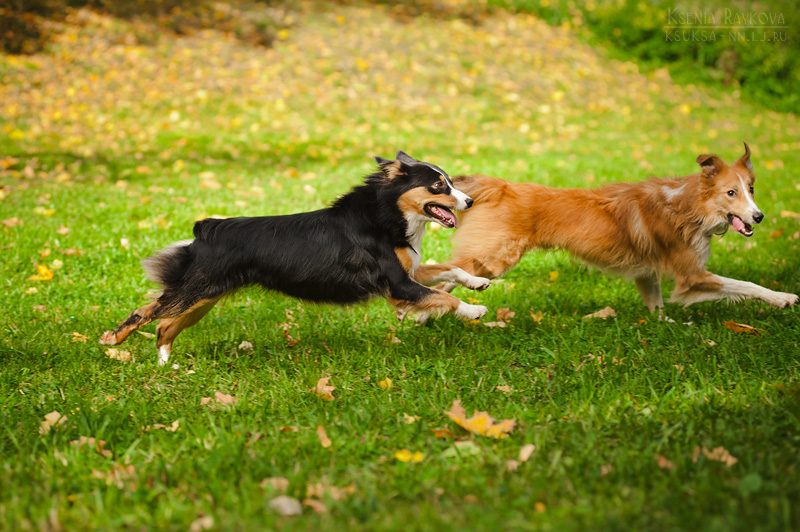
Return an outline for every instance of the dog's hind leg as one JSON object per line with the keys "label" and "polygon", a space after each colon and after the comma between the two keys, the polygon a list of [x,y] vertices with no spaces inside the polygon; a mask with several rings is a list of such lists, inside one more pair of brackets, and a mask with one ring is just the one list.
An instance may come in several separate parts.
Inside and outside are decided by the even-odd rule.
{"label": "dog's hind leg", "polygon": [[645,305],[651,313],[664,307],[659,274],[652,273],[653,275],[641,277],[635,279],[636,286]]}
{"label": "dog's hind leg", "polygon": [[106,331],[101,337],[99,343],[102,345],[117,345],[121,343],[133,332],[143,326],[161,317],[160,313],[162,308],[158,301],[154,301],[149,304],[135,310],[113,331]]}
{"label": "dog's hind leg", "polygon": [[220,300],[221,296],[214,298],[201,300],[193,305],[179,316],[161,319],[157,326],[157,335],[158,365],[165,365],[171,353],[172,344],[176,337],[185,329],[194,325],[202,319],[213,307]]}

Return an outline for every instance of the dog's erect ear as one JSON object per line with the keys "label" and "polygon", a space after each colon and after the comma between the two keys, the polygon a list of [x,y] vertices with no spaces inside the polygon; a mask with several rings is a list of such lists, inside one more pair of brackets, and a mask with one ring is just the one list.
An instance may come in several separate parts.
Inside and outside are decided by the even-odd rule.
{"label": "dog's erect ear", "polygon": [[385,178],[390,180],[400,175],[404,175],[406,174],[400,171],[401,165],[401,161],[399,160],[392,161],[378,156],[373,157],[380,167],[382,173]]}
{"label": "dog's erect ear", "polygon": [[397,151],[396,159],[399,161],[404,164],[412,164],[418,162],[418,161],[407,154],[401,150]]}
{"label": "dog's erect ear", "polygon": [[751,153],[749,147],[745,141],[744,145],[745,149],[745,153],[737,162],[737,164],[740,164],[746,168],[749,172],[753,173],[753,167],[752,163],[750,159]]}
{"label": "dog's erect ear", "polygon": [[710,178],[714,177],[724,169],[726,165],[722,159],[715,155],[711,154],[702,154],[697,157],[696,161],[701,165],[703,174],[707,177]]}

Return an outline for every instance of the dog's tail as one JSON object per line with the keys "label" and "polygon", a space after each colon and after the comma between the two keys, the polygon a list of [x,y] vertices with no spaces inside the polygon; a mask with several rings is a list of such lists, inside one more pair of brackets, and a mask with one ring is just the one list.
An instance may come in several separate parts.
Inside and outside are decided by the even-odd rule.
{"label": "dog's tail", "polygon": [[140,262],[148,279],[165,287],[174,286],[179,284],[193,258],[188,247],[195,241],[192,239],[175,242],[166,247],[153,256],[144,259]]}

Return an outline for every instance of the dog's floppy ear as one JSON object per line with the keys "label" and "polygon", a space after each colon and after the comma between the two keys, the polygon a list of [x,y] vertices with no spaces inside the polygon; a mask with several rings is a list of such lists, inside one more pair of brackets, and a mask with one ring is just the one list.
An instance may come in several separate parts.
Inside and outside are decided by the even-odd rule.
{"label": "dog's floppy ear", "polygon": [[753,167],[752,163],[750,159],[751,153],[749,147],[745,141],[744,143],[745,153],[737,162],[737,164],[740,164],[746,168],[749,172],[753,173]]}
{"label": "dog's floppy ear", "polygon": [[374,159],[377,162],[384,177],[385,178],[390,180],[400,175],[405,175],[405,173],[400,171],[401,165],[401,161],[399,160],[392,161],[375,155]]}
{"label": "dog's floppy ear", "polygon": [[418,162],[418,161],[407,154],[401,150],[397,151],[396,159],[399,161],[404,164],[412,164]]}
{"label": "dog's floppy ear", "polygon": [[697,157],[696,161],[702,167],[702,171],[705,177],[712,178],[721,172],[726,166],[726,165],[722,159],[715,155],[711,154],[702,154]]}

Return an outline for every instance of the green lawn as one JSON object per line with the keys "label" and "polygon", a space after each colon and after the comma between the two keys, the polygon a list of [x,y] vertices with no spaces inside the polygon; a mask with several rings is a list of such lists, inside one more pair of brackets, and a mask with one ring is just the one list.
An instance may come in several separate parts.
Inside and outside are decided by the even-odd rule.
{"label": "green lawn", "polygon": [[[0,324],[0,523],[10,530],[306,530],[797,530],[800,526],[800,311],[771,309],[760,303],[668,305],[669,324],[647,314],[632,283],[604,276],[557,252],[534,252],[484,293],[454,292],[489,306],[488,322],[504,307],[516,313],[504,329],[443,317],[422,328],[398,322],[384,300],[348,308],[319,307],[254,289],[234,295],[176,341],[171,367],[157,367],[154,339],[135,334],[120,347],[134,358],[126,363],[109,357],[96,340],[140,304],[153,285],[145,280],[138,261],[174,240],[189,238],[193,221],[204,216],[279,214],[321,208],[372,171],[371,155],[390,157],[399,149],[455,173],[476,172],[557,186],[593,186],[612,181],[694,173],[698,153],[713,152],[732,162],[749,142],[756,171],[756,199],[767,216],[751,240],[732,233],[713,244],[711,271],[783,291],[799,293],[800,197],[793,170],[800,162],[800,129],[796,117],[749,105],[734,93],[674,84],[664,70],[646,74],[533,17],[499,12],[478,24],[446,19],[397,20],[381,6],[321,4],[288,13],[275,49],[252,48],[209,31],[179,40],[150,28],[82,13],[72,17],[46,55],[0,58],[0,270],[4,293]],[[443,414],[459,398],[466,409],[517,421],[508,438],[494,439],[468,433]],[[449,231],[430,231],[423,258],[447,260]],[[281,494],[306,503],[300,516],[283,516],[269,505]],[[330,377],[334,401],[325,401],[311,391],[322,377]],[[66,416],[65,422],[40,435],[41,422],[54,410]],[[607,321],[581,318],[610,304],[618,316]],[[731,332],[727,320],[763,329],[759,336]],[[201,404],[217,392],[237,398],[232,406]],[[402,449],[423,453],[421,462],[402,462],[394,456]],[[34,281],[36,265],[47,265],[53,279]],[[103,447],[72,444],[83,437],[104,441]],[[536,445],[527,462],[518,456],[526,444]],[[323,448],[317,427],[323,427],[332,444]]]}

